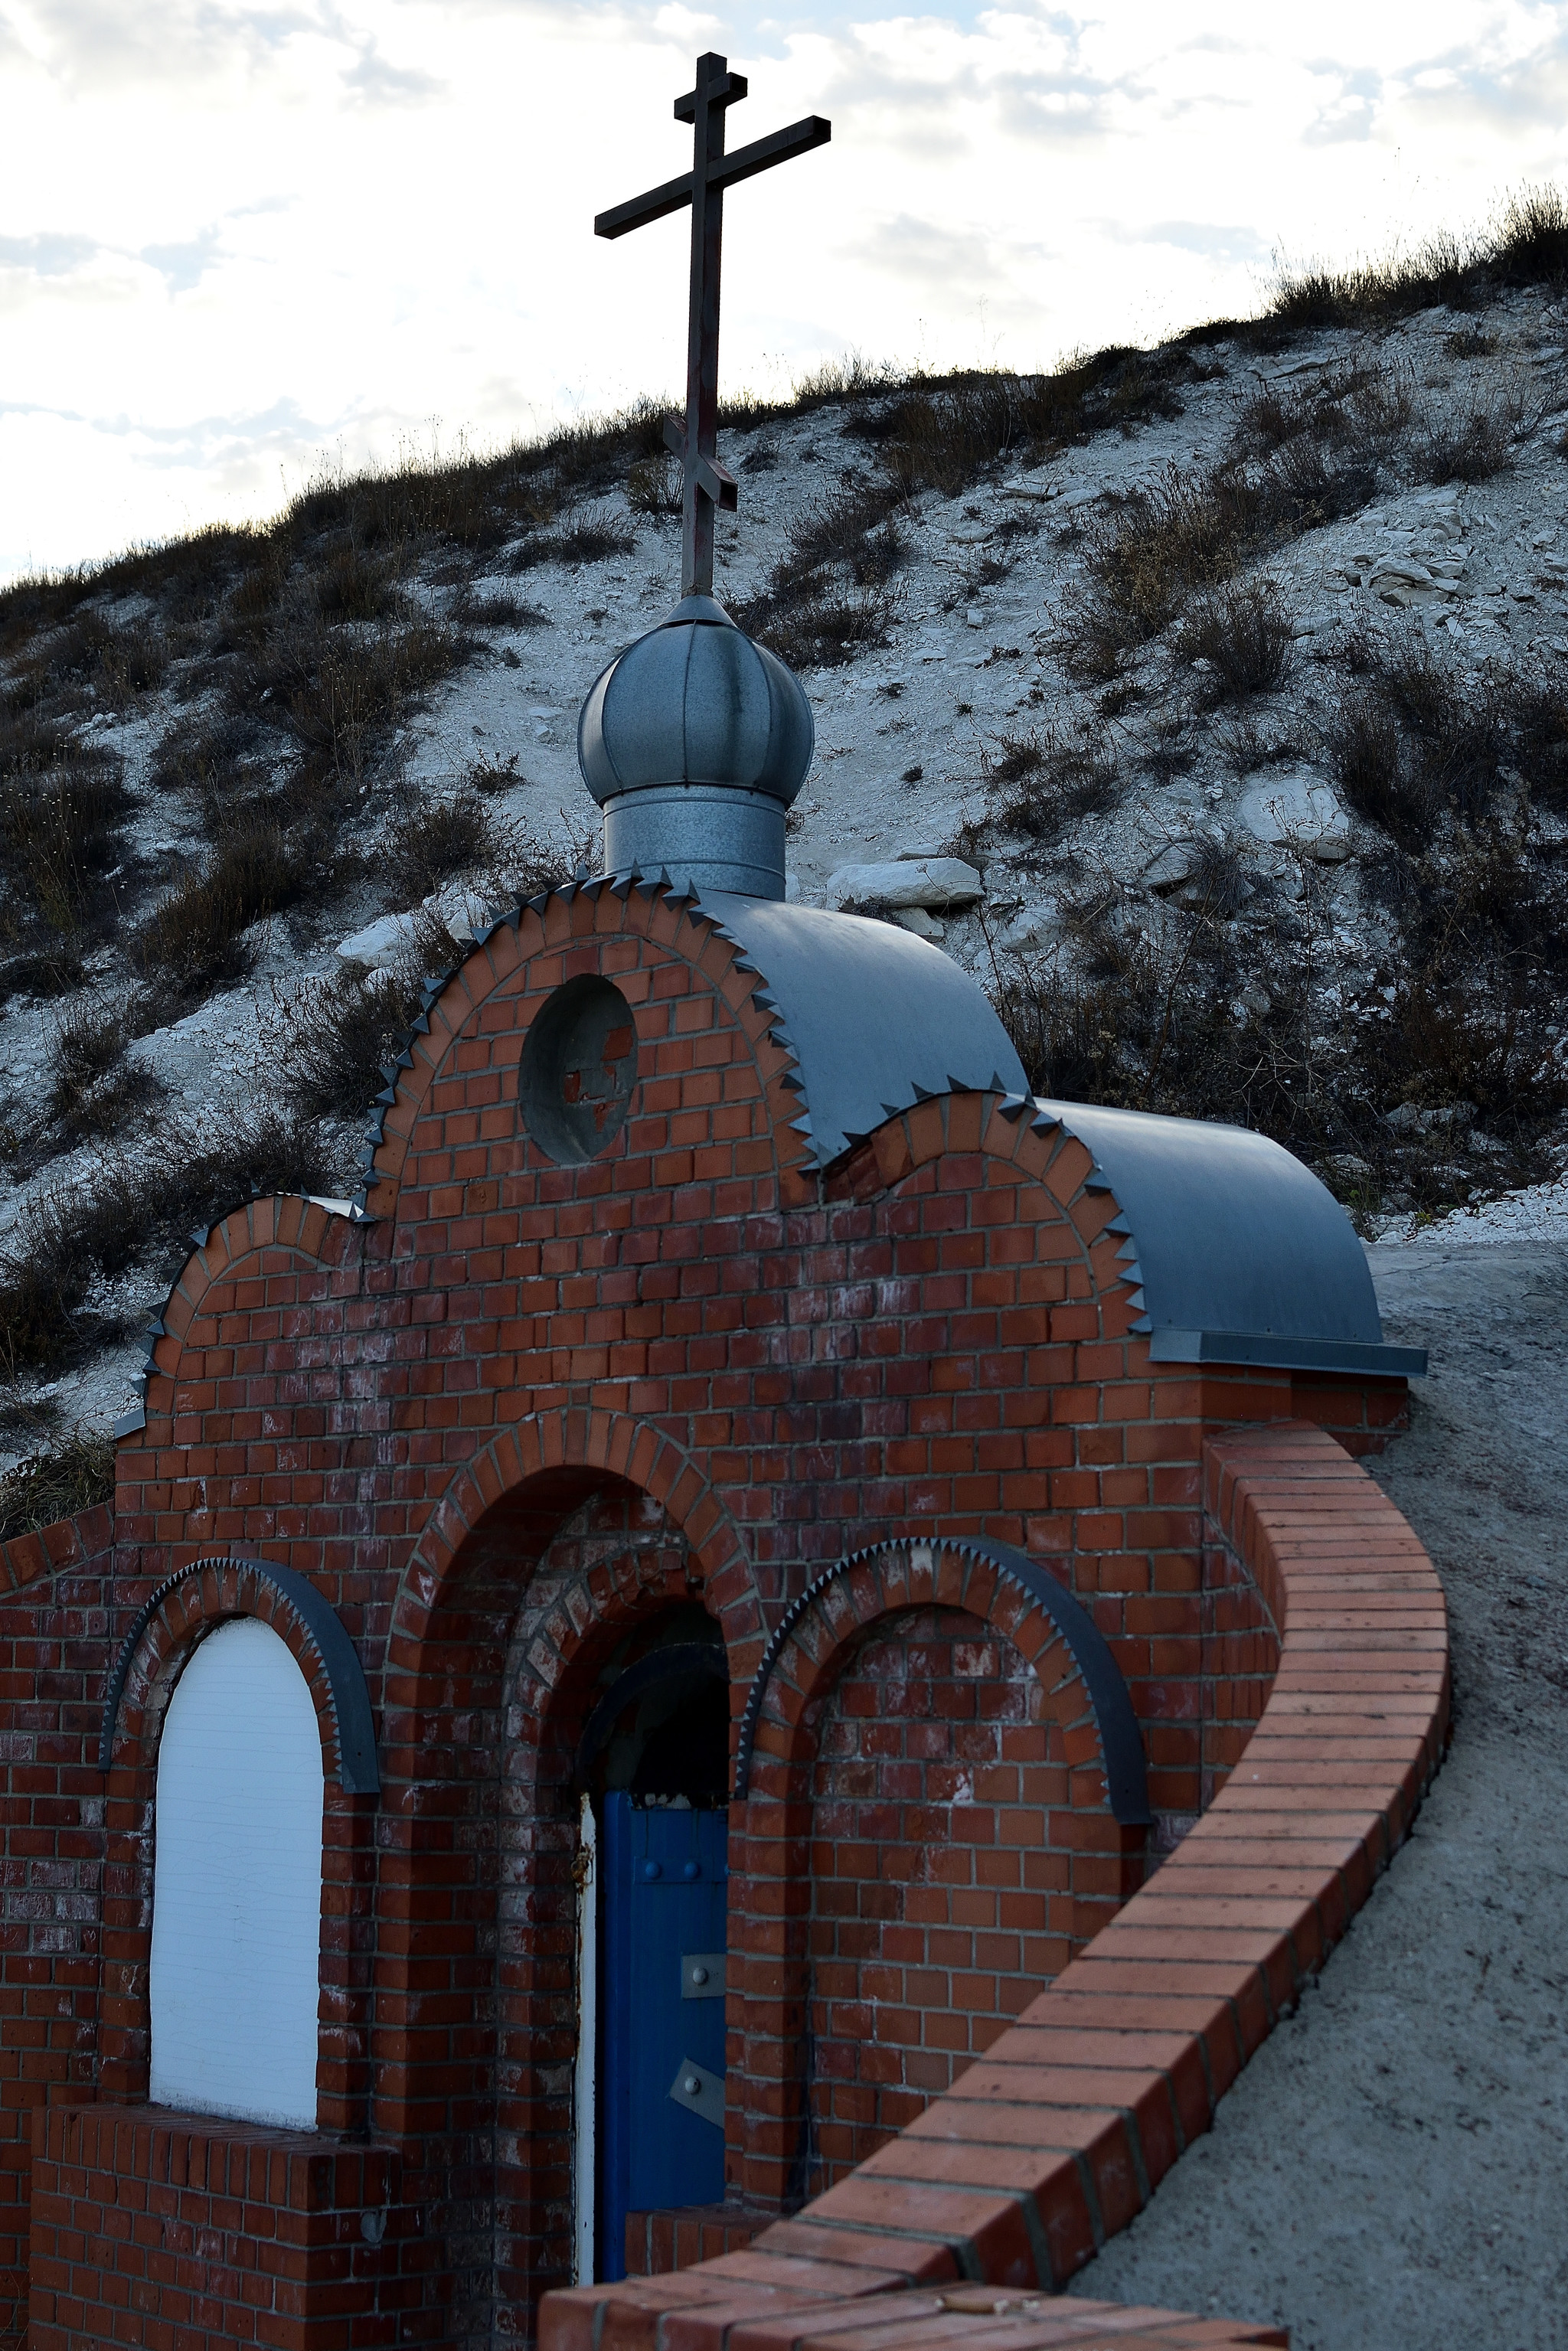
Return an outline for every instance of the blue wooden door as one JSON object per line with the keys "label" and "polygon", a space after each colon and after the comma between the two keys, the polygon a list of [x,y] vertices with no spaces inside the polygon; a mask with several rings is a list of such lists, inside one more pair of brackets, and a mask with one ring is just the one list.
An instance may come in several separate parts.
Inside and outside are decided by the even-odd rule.
{"label": "blue wooden door", "polygon": [[628,2211],[720,2201],[724,2192],[725,2003],[723,1991],[726,1931],[727,1817],[725,1812],[636,1806],[623,1791],[604,1799],[601,1996],[601,2040],[599,2123],[598,2266],[601,2281],[624,2275],[624,2222]]}

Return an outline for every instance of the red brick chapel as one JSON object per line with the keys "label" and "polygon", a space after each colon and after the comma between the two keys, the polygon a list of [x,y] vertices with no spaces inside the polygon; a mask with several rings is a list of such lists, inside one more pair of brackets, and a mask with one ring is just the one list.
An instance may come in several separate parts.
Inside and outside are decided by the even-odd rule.
{"label": "red brick chapel", "polygon": [[[615,664],[584,706],[583,770],[610,813],[609,873],[516,908],[436,986],[382,1093],[356,1200],[256,1199],[201,1236],[150,1336],[144,1401],[121,1427],[114,1505],[8,1547],[4,1603],[6,1926],[0,1969],[5,2247],[37,2345],[479,2345],[529,2337],[547,2291],[741,2247],[831,2201],[986,2056],[1137,1892],[1221,1791],[1269,1698],[1282,1626],[1205,1486],[1206,1447],[1245,1426],[1330,1431],[1342,1461],[1399,1424],[1411,1360],[1383,1345],[1362,1250],[1337,1205],[1288,1154],[1245,1132],[1034,1100],[987,999],[939,950],[892,925],[783,901],[783,810],[811,749],[800,688],[706,600],[692,599]],[[695,1929],[717,2001],[686,2001],[605,1866],[611,1813],[625,1836],[685,1835],[710,1907]],[[674,761],[647,719],[667,693],[729,713],[724,739],[695,753],[708,852],[654,859]],[[678,2081],[625,2079],[642,2000],[674,2012]],[[658,2203],[636,2202],[638,2147],[663,2146],[666,2111],[697,2150]],[[267,1937],[301,1897],[309,1915],[302,1992]],[[282,1860],[267,1843],[273,1789],[304,1824]],[[629,1930],[639,1947],[612,1985],[610,1945]],[[632,2170],[608,2178],[615,2134],[632,2138]]]}
{"label": "red brick chapel", "polygon": [[687,457],[687,595],[594,682],[580,717],[580,764],[605,819],[604,873],[512,908],[427,995],[377,1102],[357,1197],[253,1199],[198,1237],[150,1334],[142,1400],[120,1426],[113,1504],[0,1548],[5,1917],[0,1945],[0,2294],[34,2351],[545,2345],[552,2351],[803,2351],[809,2346],[1280,2343],[1278,2332],[1049,2299],[1138,2210],[1338,1934],[1398,1840],[1441,1747],[1448,1689],[1440,1593],[1415,1539],[1354,1463],[1400,1425],[1416,1357],[1385,1344],[1363,1249],[1329,1192],[1284,1150],[1241,1130],[1037,1099],[987,997],[940,950],[894,924],[789,903],[784,817],[813,755],[804,692],[711,598],[691,533],[728,477]]}

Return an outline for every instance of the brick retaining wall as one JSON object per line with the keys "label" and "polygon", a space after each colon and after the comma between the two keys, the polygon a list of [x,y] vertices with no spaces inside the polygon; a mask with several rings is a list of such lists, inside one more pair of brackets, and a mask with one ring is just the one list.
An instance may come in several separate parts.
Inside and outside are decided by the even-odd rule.
{"label": "brick retaining wall", "polygon": [[[1215,1541],[1254,1579],[1280,1631],[1280,1665],[1263,1715],[1210,1810],[1158,1871],[1011,2029],[894,2140],[794,2218],[760,2232],[749,2249],[673,2275],[549,2294],[541,2310],[541,2350],[798,2351],[830,2335],[838,2346],[895,2319],[899,2347],[959,2341],[1021,2351],[1114,2333],[1125,2344],[1280,2341],[1270,2330],[1173,2334],[1166,2324],[1083,2304],[1038,2311],[1018,2305],[1031,2289],[1059,2287],[1137,2211],[1333,1945],[1401,1840],[1443,1751],[1449,1707],[1444,1595],[1421,1544],[1386,1497],[1321,1429],[1295,1425],[1233,1434],[1205,1447],[1203,1494]],[[966,2305],[965,2281],[1003,2293],[1003,2314]]]}

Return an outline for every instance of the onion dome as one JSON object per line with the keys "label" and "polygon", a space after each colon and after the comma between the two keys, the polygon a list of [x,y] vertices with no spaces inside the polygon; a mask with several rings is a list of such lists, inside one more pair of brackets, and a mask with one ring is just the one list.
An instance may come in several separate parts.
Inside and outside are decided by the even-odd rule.
{"label": "onion dome", "polygon": [[799,682],[780,661],[751,641],[711,596],[683,598],[664,622],[622,651],[594,681],[579,716],[578,751],[583,780],[606,814],[606,865],[611,872],[665,872],[692,885],[777,899],[783,896],[783,817],[804,782],[815,745],[810,705]]}

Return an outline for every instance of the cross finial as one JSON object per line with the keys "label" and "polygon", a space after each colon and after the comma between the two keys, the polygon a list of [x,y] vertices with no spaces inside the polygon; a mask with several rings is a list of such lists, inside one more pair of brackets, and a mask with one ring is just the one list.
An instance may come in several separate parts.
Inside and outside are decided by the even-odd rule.
{"label": "cross finial", "polygon": [[727,155],[725,151],[725,110],[748,94],[746,77],[729,71],[724,56],[708,52],[697,59],[695,89],[674,101],[674,118],[694,126],[693,171],[595,217],[595,234],[612,239],[689,204],[692,212],[685,415],[684,424],[667,419],[664,439],[683,462],[683,595],[712,593],[715,511],[720,506],[732,512],[737,505],[737,485],[716,458],[717,371],[723,194],[726,188],[829,141],[831,123],[814,115]]}

